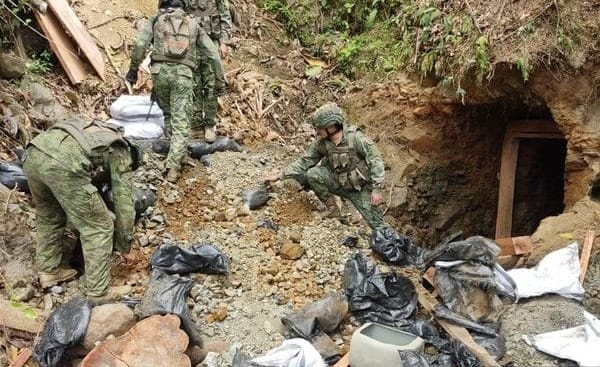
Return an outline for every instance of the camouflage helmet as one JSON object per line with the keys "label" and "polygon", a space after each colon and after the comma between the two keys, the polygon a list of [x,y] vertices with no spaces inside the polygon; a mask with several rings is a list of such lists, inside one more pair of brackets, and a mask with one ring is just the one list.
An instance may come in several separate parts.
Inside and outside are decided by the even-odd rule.
{"label": "camouflage helmet", "polygon": [[183,0],[159,0],[159,9],[170,8],[185,8],[187,5],[187,1]]}
{"label": "camouflage helmet", "polygon": [[328,102],[317,109],[312,115],[312,125],[318,128],[325,128],[337,125],[343,125],[345,120],[344,118],[342,109],[334,102]]}

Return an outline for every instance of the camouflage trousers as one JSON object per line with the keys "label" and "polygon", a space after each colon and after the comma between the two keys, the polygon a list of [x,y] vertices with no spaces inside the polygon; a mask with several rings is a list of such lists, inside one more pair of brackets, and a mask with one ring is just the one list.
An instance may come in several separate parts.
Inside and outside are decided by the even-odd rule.
{"label": "camouflage trousers", "polygon": [[85,271],[84,287],[87,294],[93,296],[102,295],[108,287],[110,279],[110,263],[113,244],[113,233],[114,227],[112,214],[107,208],[96,188],[92,185],[90,177],[84,177],[64,168],[64,160],[59,161],[34,147],[29,147],[23,168],[27,177],[29,187],[36,206],[36,237],[37,243],[35,261],[39,272],[51,272],[59,267],[62,262],[64,230],[68,220],[79,232],[83,252]]}
{"label": "camouflage trousers", "polygon": [[309,185],[321,201],[325,202],[331,195],[336,195],[351,201],[354,206],[373,230],[389,226],[384,222],[382,212],[378,207],[374,207],[371,203],[372,186],[366,184],[361,191],[347,190],[340,187],[333,172],[327,167],[323,166],[316,166],[309,169],[306,173],[305,177]]}
{"label": "camouflage trousers", "polygon": [[208,57],[202,57],[202,60],[194,72],[194,100],[192,112],[191,125],[191,129],[198,129],[205,126],[210,127],[216,125],[216,118],[218,107],[218,98],[217,89],[226,87],[224,78],[218,78],[213,65]]}
{"label": "camouflage trousers", "polygon": [[166,134],[170,141],[170,149],[166,159],[166,168],[179,168],[182,160],[187,153],[187,147],[190,130],[190,115],[192,99],[193,75],[191,68],[182,64],[166,63],[157,63],[152,66],[153,93],[159,106],[162,110],[164,115],[165,127]]}

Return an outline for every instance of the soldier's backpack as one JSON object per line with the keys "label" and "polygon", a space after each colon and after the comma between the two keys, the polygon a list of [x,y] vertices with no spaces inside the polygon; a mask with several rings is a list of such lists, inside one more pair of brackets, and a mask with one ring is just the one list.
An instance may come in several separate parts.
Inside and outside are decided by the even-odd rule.
{"label": "soldier's backpack", "polygon": [[164,56],[175,59],[183,59],[191,48],[195,33],[197,32],[196,23],[190,16],[180,9],[170,10],[158,16],[154,25],[155,35],[155,43],[161,43],[158,45],[155,44],[155,48]]}

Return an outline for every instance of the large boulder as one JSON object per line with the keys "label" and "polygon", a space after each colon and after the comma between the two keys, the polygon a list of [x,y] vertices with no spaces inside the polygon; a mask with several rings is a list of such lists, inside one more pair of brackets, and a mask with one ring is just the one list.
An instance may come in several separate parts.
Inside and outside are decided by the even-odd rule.
{"label": "large boulder", "polygon": [[107,304],[93,308],[89,324],[82,344],[88,351],[95,347],[96,343],[104,340],[110,335],[117,337],[125,333],[135,324],[136,320],[132,310],[124,304]]}
{"label": "large boulder", "polygon": [[6,79],[10,79],[19,78],[24,75],[26,69],[26,65],[24,60],[10,53],[0,53],[0,78]]}

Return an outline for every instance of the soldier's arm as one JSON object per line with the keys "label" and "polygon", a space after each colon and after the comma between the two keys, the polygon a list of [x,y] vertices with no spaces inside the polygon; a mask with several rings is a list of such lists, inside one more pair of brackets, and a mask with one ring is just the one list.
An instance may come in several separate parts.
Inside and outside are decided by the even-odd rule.
{"label": "soldier's arm", "polygon": [[130,66],[130,70],[137,71],[140,65],[143,61],[146,56],[148,49],[149,48],[153,38],[153,26],[155,22],[156,17],[152,16],[146,23],[143,28],[138,35],[136,42],[132,51]]}
{"label": "soldier's arm", "polygon": [[370,178],[373,184],[374,191],[379,191],[383,189],[385,171],[383,159],[381,154],[375,143],[361,132],[359,130],[356,134],[356,138],[355,145],[359,154],[364,158],[370,171]]}
{"label": "soldier's arm", "polygon": [[[209,60],[215,72],[216,76],[216,80],[224,80],[222,62],[218,50],[213,42],[203,29],[199,27],[197,42],[198,54],[199,58],[205,58]],[[223,88],[226,86],[219,86]]]}
{"label": "soldier's arm", "polygon": [[282,173],[283,178],[286,178],[298,175],[303,174],[309,169],[313,167],[319,163],[323,157],[319,145],[320,140],[316,140],[311,144],[309,146],[303,155],[284,169]]}
{"label": "soldier's arm", "polygon": [[230,12],[228,0],[217,0],[217,7],[219,12],[220,18],[221,33],[218,40],[222,43],[227,41],[231,38],[232,32],[232,20]]}
{"label": "soldier's arm", "polygon": [[107,159],[111,176],[111,187],[113,196],[114,210],[115,216],[114,247],[118,250],[124,252],[128,252],[130,248],[134,225],[135,215],[133,192],[133,184],[132,161],[129,149],[121,146],[117,146],[110,149],[107,153]]}

